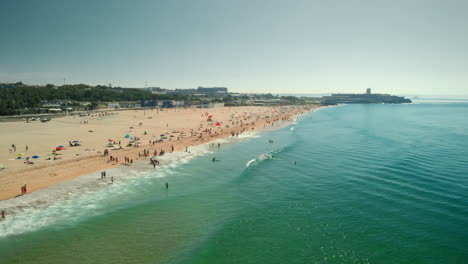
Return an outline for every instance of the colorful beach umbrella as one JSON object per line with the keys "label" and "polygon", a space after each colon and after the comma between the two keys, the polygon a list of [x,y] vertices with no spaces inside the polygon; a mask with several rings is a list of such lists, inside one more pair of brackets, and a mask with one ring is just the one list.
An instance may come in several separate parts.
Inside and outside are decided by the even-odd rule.
{"label": "colorful beach umbrella", "polygon": [[23,156],[25,154],[23,153],[18,153],[18,156]]}
{"label": "colorful beach umbrella", "polygon": [[41,157],[37,155],[33,155],[35,156],[32,156],[32,158],[36,159]]}

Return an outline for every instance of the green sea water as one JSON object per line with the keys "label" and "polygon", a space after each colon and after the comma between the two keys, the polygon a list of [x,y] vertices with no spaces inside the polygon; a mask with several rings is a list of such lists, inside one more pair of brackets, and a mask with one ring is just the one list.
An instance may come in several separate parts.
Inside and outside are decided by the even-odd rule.
{"label": "green sea water", "polygon": [[[96,184],[73,194],[71,184],[44,191],[18,201],[27,205],[0,224],[0,263],[379,263],[468,263],[468,104],[410,104],[406,105],[350,105],[327,108],[301,117],[296,123],[274,131],[265,132],[239,140],[222,142],[220,149],[207,146],[194,158],[181,157],[182,162],[157,170],[148,169],[146,165],[139,169],[124,168],[107,173],[115,176],[115,184]],[[0,208],[11,206],[12,201],[0,202]],[[220,161],[211,162],[213,156]],[[50,193],[55,194],[49,203]],[[262,154],[273,156],[267,159]],[[170,189],[164,188],[167,181]]]}

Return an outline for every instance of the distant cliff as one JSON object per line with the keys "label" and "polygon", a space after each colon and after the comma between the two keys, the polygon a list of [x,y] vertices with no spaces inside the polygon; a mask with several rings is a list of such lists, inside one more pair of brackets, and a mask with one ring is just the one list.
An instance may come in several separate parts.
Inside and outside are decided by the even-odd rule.
{"label": "distant cliff", "polygon": [[385,94],[371,94],[369,90],[369,92],[365,94],[333,94],[330,96],[324,96],[322,99],[322,104],[380,104],[378,103],[394,104],[411,103],[412,101],[403,97],[396,96]]}

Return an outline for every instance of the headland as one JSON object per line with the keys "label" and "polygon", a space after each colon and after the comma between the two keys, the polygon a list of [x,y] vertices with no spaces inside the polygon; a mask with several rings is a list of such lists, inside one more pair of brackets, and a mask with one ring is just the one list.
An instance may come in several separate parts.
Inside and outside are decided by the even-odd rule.
{"label": "headland", "polygon": [[330,96],[324,96],[321,103],[330,105],[337,104],[374,104],[379,103],[394,104],[411,103],[412,101],[403,97],[386,94],[372,94],[370,88],[368,88],[365,94],[333,94]]}

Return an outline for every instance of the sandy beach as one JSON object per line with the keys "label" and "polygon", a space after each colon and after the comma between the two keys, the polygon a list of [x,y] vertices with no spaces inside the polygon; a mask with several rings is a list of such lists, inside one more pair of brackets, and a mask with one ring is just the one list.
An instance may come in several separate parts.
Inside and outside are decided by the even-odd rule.
{"label": "sandy beach", "polygon": [[[84,117],[72,116],[53,119],[49,122],[43,123],[37,121],[28,123],[22,121],[0,123],[1,138],[0,143],[0,162],[5,167],[0,172],[0,200],[6,200],[21,195],[21,186],[27,184],[28,193],[83,175],[122,165],[131,165],[128,161],[147,159],[163,150],[166,152],[190,150],[190,146],[206,143],[224,137],[235,136],[246,131],[252,131],[271,126],[279,121],[289,120],[299,114],[315,109],[310,107],[225,107],[202,109],[189,108],[156,110],[135,110],[96,112]],[[103,155],[106,148],[109,154]],[[80,146],[71,146],[77,142]]]}

